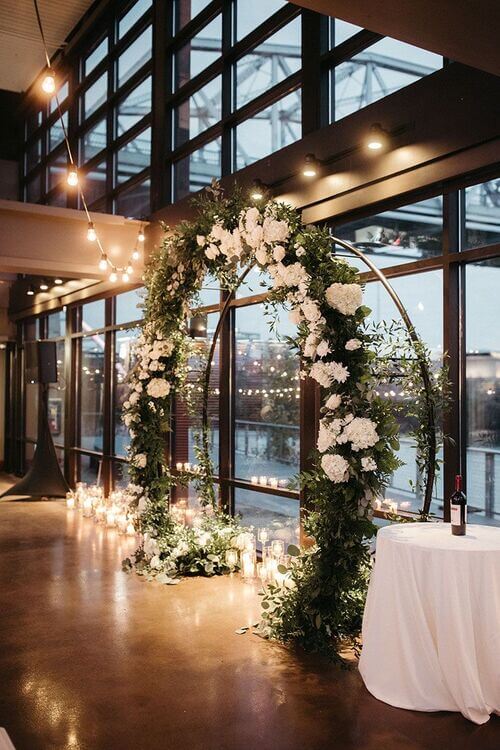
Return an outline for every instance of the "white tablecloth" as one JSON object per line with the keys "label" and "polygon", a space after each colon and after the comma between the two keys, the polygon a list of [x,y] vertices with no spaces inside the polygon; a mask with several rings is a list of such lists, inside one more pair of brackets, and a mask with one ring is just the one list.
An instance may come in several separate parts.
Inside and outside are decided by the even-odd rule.
{"label": "white tablecloth", "polygon": [[407,523],[385,527],[378,532],[376,561],[369,588],[363,623],[363,647],[359,668],[367,688],[378,699],[397,707],[422,711],[460,711],[465,717],[478,724],[486,723],[491,713],[500,714],[500,529],[488,526],[468,525],[466,537],[453,537],[449,524]]}

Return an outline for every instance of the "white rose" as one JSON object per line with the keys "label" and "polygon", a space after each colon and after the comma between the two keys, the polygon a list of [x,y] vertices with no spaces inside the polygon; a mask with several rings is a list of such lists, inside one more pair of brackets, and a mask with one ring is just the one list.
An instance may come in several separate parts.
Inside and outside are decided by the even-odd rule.
{"label": "white rose", "polygon": [[165,380],[161,378],[154,378],[148,383],[146,391],[148,395],[154,398],[164,398],[169,394],[170,390],[170,384]]}
{"label": "white rose", "polygon": [[317,321],[321,317],[321,313],[320,309],[316,303],[312,300],[307,300],[301,305],[301,309],[306,319],[311,322]]}
{"label": "white rose", "polygon": [[309,372],[310,377],[316,380],[322,387],[329,387],[332,383],[334,381],[341,383],[345,382],[349,376],[349,370],[341,364],[336,362],[331,362],[327,363],[320,361],[313,364]]}
{"label": "white rose", "polygon": [[216,258],[219,254],[219,250],[216,245],[212,244],[205,250],[205,255],[208,259],[212,260]]}
{"label": "white rose", "polygon": [[356,284],[351,284],[333,283],[325,292],[326,299],[330,307],[337,310],[344,315],[353,315],[362,304],[362,289],[360,285]]}
{"label": "white rose", "polygon": [[332,394],[327,400],[325,404],[326,408],[327,408],[332,411],[337,409],[340,405],[342,401],[341,396],[337,394]]}
{"label": "white rose", "polygon": [[132,463],[138,468],[145,468],[147,464],[147,458],[146,454],[136,454],[133,459]]}
{"label": "white rose", "polygon": [[140,397],[139,394],[140,393],[134,392],[130,394],[129,400],[130,404],[134,405],[138,402]]}
{"label": "white rose", "polygon": [[330,480],[335,483],[340,483],[348,480],[349,472],[349,466],[347,461],[341,456],[337,454],[325,454],[321,460],[321,466]]}
{"label": "white rose", "polygon": [[199,247],[203,247],[206,244],[206,240],[205,236],[199,235],[197,235],[196,240]]}
{"label": "white rose", "polygon": [[330,348],[328,343],[326,340],[322,340],[318,345],[316,350],[317,356],[321,358],[325,356],[330,352]]}
{"label": "white rose", "polygon": [[255,255],[255,257],[257,261],[260,265],[266,265],[268,262],[268,255],[265,246],[261,246],[256,250]]}
{"label": "white rose", "polygon": [[354,338],[347,341],[345,345],[345,349],[349,351],[353,351],[358,349],[362,346],[362,342],[358,339]]}

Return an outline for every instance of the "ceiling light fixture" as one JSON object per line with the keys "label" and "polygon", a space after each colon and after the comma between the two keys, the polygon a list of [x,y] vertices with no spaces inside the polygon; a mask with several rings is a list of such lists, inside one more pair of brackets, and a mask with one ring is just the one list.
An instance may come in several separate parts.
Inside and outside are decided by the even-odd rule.
{"label": "ceiling light fixture", "polygon": [[122,275],[121,279],[123,283],[128,283],[129,281],[129,276],[127,272],[126,271],[122,273]]}
{"label": "ceiling light fixture", "polygon": [[34,296],[35,294],[35,289],[32,283],[27,290],[26,294],[29,296]]}
{"label": "ceiling light fixture", "polygon": [[250,193],[251,199],[255,201],[259,201],[263,199],[265,195],[266,191],[266,186],[262,183],[260,179],[254,179]]}
{"label": "ceiling light fixture", "polygon": [[39,287],[41,291],[46,291],[50,288],[45,280],[42,280],[40,283]]}
{"label": "ceiling light fixture", "polygon": [[63,284],[63,279],[59,278],[55,278],[54,280],[54,284],[57,286],[59,286]]}
{"label": "ceiling light fixture", "polygon": [[318,175],[320,164],[316,158],[313,153],[308,153],[305,158],[302,170],[302,175],[308,178],[312,178]]}
{"label": "ceiling light fixture", "polygon": [[367,148],[373,151],[380,151],[387,147],[389,143],[389,133],[378,123],[374,123],[371,127],[366,140],[366,144]]}

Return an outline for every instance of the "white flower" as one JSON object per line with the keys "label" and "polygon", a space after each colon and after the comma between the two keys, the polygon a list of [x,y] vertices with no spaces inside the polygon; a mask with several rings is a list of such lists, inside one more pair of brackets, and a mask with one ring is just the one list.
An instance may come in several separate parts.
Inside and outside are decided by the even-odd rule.
{"label": "white flower", "polygon": [[143,384],[140,382],[136,382],[134,386],[134,390],[139,393],[141,393],[143,390]]}
{"label": "white flower", "polygon": [[289,235],[289,228],[287,222],[278,220],[268,216],[264,219],[263,226],[263,235],[265,243],[281,242],[285,241]]}
{"label": "white flower", "polygon": [[317,445],[318,450],[323,453],[335,445],[337,441],[337,438],[342,429],[342,420],[336,419],[330,422],[323,420],[320,421],[319,431]]}
{"label": "white flower", "polygon": [[376,471],[377,469],[377,465],[373,458],[369,457],[364,457],[361,459],[362,471],[366,472],[371,471]]}
{"label": "white flower", "polygon": [[297,257],[299,257],[303,256],[306,252],[303,246],[299,246],[296,250],[295,252]]}
{"label": "white flower", "polygon": [[128,427],[132,424],[133,420],[132,416],[128,414],[127,414],[125,416],[124,414],[123,420],[124,424]]}
{"label": "white flower", "polygon": [[129,400],[125,400],[123,403],[123,408],[125,409],[129,409],[131,405],[131,402]]}
{"label": "white flower", "polygon": [[288,315],[290,322],[296,325],[300,323],[302,319],[302,314],[300,308],[296,308],[292,310],[291,310]]}
{"label": "white flower", "polygon": [[219,250],[217,246],[214,244],[210,244],[210,245],[205,251],[205,255],[208,259],[212,260],[216,258],[219,254]]}
{"label": "white flower", "polygon": [[362,342],[358,339],[354,338],[347,341],[345,345],[345,349],[349,351],[353,351],[358,349],[362,346]]}
{"label": "white flower", "polygon": [[373,421],[368,418],[356,417],[351,420],[344,428],[338,442],[350,442],[352,446],[352,451],[357,451],[372,447],[378,442],[379,436],[377,432],[376,425]]}
{"label": "white flower", "polygon": [[147,500],[145,496],[141,496],[138,502],[137,508],[140,513],[143,513],[146,509],[147,504]]}
{"label": "white flower", "polygon": [[328,343],[326,340],[322,340],[318,345],[316,350],[317,356],[321,358],[325,356],[330,352],[330,348]]}
{"label": "white flower", "polygon": [[340,405],[342,401],[341,396],[337,394],[332,394],[327,400],[325,404],[326,408],[333,411],[337,409]]}
{"label": "white flower", "polygon": [[360,285],[356,284],[351,284],[333,283],[325,292],[326,299],[330,307],[337,310],[344,315],[353,315],[362,304],[362,289]]}
{"label": "white flower", "polygon": [[206,239],[205,237],[201,235],[197,235],[196,239],[198,247],[203,247],[206,243]]}
{"label": "white flower", "polygon": [[334,381],[341,383],[345,382],[349,375],[348,369],[339,363],[335,362],[326,363],[321,361],[313,364],[309,372],[310,377],[316,380],[322,387],[329,387],[332,383]]}
{"label": "white flower", "polygon": [[274,248],[273,252],[273,256],[274,260],[278,262],[283,260],[284,256],[285,258],[286,251],[284,247],[280,245],[279,245]]}
{"label": "white flower", "polygon": [[145,468],[147,464],[147,458],[146,454],[137,454],[133,457],[132,464],[138,468]]}
{"label": "white flower", "polygon": [[160,558],[158,555],[154,555],[151,559],[149,564],[151,568],[156,569],[161,569],[162,565]]}
{"label": "white flower", "polygon": [[297,262],[286,266],[278,262],[278,271],[285,285],[289,287],[298,286],[303,283],[307,283],[309,280],[309,276],[301,264]]}
{"label": "white flower", "polygon": [[301,305],[301,309],[307,321],[314,322],[321,318],[321,313],[320,309],[316,303],[312,300],[308,299]]}
{"label": "white flower", "polygon": [[134,392],[130,394],[129,399],[130,404],[135,405],[139,400],[140,397],[139,394],[140,393]]}
{"label": "white flower", "polygon": [[170,390],[170,384],[165,380],[161,378],[154,378],[148,383],[146,391],[148,395],[154,398],[164,398],[169,394]]}
{"label": "white flower", "polygon": [[349,467],[348,462],[341,456],[337,454],[325,454],[321,460],[321,465],[330,480],[335,483],[340,483],[348,480],[349,472],[348,473]]}
{"label": "white flower", "polygon": [[265,245],[263,245],[257,249],[255,253],[255,257],[257,261],[260,265],[266,265],[268,262],[268,256],[267,251]]}

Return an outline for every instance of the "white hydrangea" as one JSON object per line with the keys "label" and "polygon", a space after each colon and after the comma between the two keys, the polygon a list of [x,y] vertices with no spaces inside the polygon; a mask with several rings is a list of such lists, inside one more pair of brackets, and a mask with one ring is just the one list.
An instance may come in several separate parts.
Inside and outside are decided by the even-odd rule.
{"label": "white hydrangea", "polygon": [[317,447],[320,452],[323,453],[335,445],[337,441],[337,438],[342,429],[342,419],[335,419],[329,422],[321,419],[320,423],[317,443]]}
{"label": "white hydrangea", "polygon": [[163,398],[167,396],[170,392],[170,384],[165,380],[161,378],[153,378],[148,384],[146,390],[147,394],[153,398]]}
{"label": "white hydrangea", "polygon": [[341,405],[342,401],[342,399],[340,395],[336,394],[332,394],[327,400],[325,403],[326,408],[330,410],[335,410]]}
{"label": "white hydrangea", "polygon": [[356,284],[350,284],[334,283],[327,288],[325,294],[327,302],[332,308],[337,310],[344,315],[353,315],[362,304],[362,289],[360,285]]}
{"label": "white hydrangea", "polygon": [[347,482],[349,475],[349,465],[346,459],[337,454],[327,454],[322,457],[321,462],[322,468],[330,480],[335,483]]}
{"label": "white hydrangea", "polygon": [[350,442],[352,446],[352,451],[358,451],[372,447],[378,442],[379,438],[377,431],[377,426],[373,421],[368,418],[358,417],[354,417],[344,428],[342,434],[339,438],[338,442]]}
{"label": "white hydrangea", "polygon": [[347,368],[341,364],[336,362],[329,362],[327,363],[320,361],[313,364],[309,372],[310,377],[316,380],[322,387],[329,387],[335,381],[341,383],[345,382],[349,376],[349,372]]}
{"label": "white hydrangea", "polygon": [[209,260],[213,260],[219,255],[219,251],[218,247],[214,244],[210,244],[208,248],[206,249],[205,250],[205,255]]}
{"label": "white hydrangea", "polygon": [[143,454],[139,453],[134,456],[132,462],[135,467],[140,468],[145,468],[147,464],[147,458],[146,454]]}
{"label": "white hydrangea", "polygon": [[266,243],[274,243],[276,242],[281,243],[287,240],[289,235],[289,227],[286,221],[278,220],[268,216],[264,219],[263,226],[263,238]]}
{"label": "white hydrangea", "polygon": [[345,345],[345,349],[349,351],[353,351],[358,349],[362,346],[362,342],[358,339],[355,338],[348,340]]}
{"label": "white hydrangea", "polygon": [[377,469],[377,465],[373,458],[369,457],[364,457],[361,459],[362,471],[365,471],[363,472],[376,471]]}

